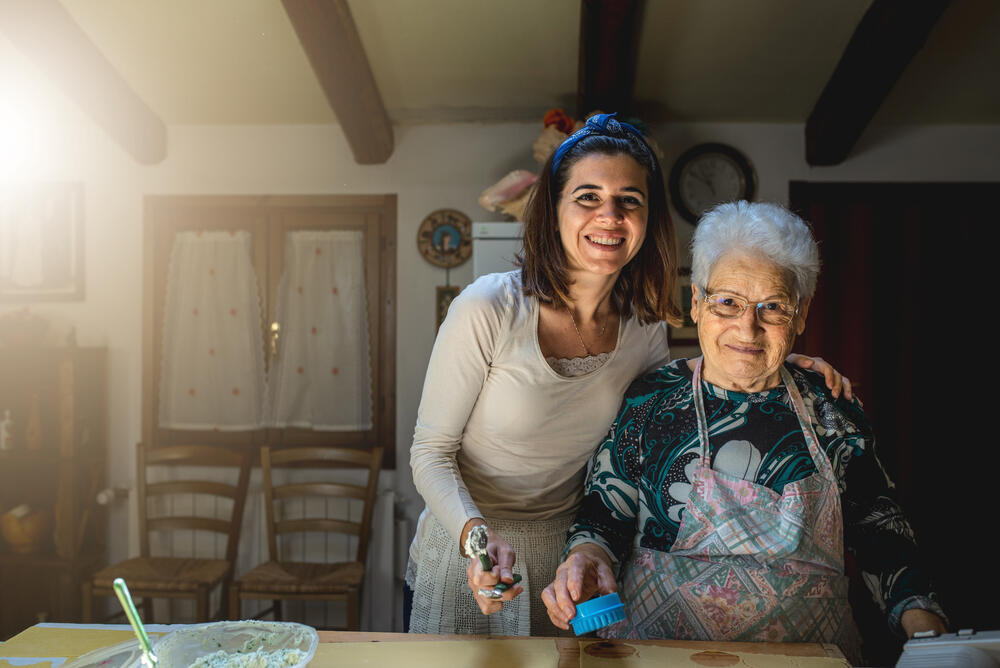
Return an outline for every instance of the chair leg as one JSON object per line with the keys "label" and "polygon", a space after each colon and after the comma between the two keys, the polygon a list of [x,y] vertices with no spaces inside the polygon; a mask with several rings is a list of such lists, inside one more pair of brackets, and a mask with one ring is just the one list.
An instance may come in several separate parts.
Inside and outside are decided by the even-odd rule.
{"label": "chair leg", "polygon": [[228,599],[228,619],[233,620],[240,620],[242,615],[240,597],[240,586],[238,582],[234,582],[229,586]]}
{"label": "chair leg", "polygon": [[143,617],[142,621],[147,624],[153,622],[153,599],[149,596],[142,596]]}
{"label": "chair leg", "polygon": [[84,623],[89,623],[93,622],[92,602],[92,584],[89,582],[84,582],[82,586],[81,607],[81,621]]}
{"label": "chair leg", "polygon": [[347,622],[349,631],[359,631],[358,610],[358,596],[357,591],[351,591],[348,593],[347,604]]}
{"label": "chair leg", "polygon": [[196,594],[196,622],[211,622],[209,612],[209,590],[205,587],[199,587]]}
{"label": "chair leg", "polygon": [[275,621],[283,621],[282,600],[272,600],[272,606],[273,608],[272,613]]}

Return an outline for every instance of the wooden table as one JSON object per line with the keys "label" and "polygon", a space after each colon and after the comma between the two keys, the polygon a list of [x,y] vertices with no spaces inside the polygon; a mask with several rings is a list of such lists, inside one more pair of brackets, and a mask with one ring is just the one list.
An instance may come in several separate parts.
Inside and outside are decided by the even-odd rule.
{"label": "wooden table", "polygon": [[[133,635],[128,625],[73,624],[39,624],[29,628],[0,645],[0,668],[32,666],[43,662],[56,668],[64,661],[100,647],[128,640]],[[601,652],[630,651],[628,645],[651,645],[689,649],[693,651],[708,650],[793,656],[843,658],[836,645],[815,643],[716,643],[684,641],[613,641],[601,646]],[[361,642],[413,642],[481,639],[488,642],[490,637],[476,636],[357,632],[319,631],[320,643]],[[559,651],[559,668],[578,668],[580,647],[577,638],[551,638]],[[179,627],[179,625],[149,625],[150,636],[155,636]]]}
{"label": "wooden table", "polygon": [[[807,643],[706,642],[671,640],[649,640],[631,641],[606,641],[608,654],[612,654],[623,645],[648,645],[691,649],[693,651],[709,649],[726,652],[732,652],[785,655],[790,656],[844,658],[838,647],[833,644]],[[484,636],[361,632],[319,631],[320,643],[354,642],[395,642],[457,640],[468,640],[473,638],[490,639]],[[580,647],[578,638],[553,638],[560,655],[559,668],[578,668]]]}

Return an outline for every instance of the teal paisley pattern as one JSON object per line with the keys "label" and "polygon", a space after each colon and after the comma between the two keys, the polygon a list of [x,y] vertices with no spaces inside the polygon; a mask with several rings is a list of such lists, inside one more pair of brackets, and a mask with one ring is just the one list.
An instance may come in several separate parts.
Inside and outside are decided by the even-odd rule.
{"label": "teal paisley pattern", "polygon": [[[625,396],[616,419],[591,461],[584,501],[568,537],[566,552],[583,541],[600,544],[620,565],[627,561],[635,546],[666,552],[673,546],[685,508],[699,454],[696,416],[692,401],[692,373],[685,360],[677,360],[633,382]],[[828,455],[841,493],[847,551],[852,554],[872,595],[896,631],[901,613],[911,607],[927,608],[945,618],[920,560],[913,532],[893,496],[893,486],[876,455],[874,436],[858,402],[832,398],[820,374],[786,365],[796,383],[823,451]],[[780,494],[785,486],[817,472],[784,386],[753,394],[728,391],[704,383],[705,407],[709,427],[712,468],[768,487]]]}

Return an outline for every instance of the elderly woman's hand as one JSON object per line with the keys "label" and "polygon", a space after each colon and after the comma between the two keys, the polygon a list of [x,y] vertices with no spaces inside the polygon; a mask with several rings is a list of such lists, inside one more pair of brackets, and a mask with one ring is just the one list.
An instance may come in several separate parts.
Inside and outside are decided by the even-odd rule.
{"label": "elderly woman's hand", "polygon": [[[503,591],[500,597],[494,598],[483,593],[492,591],[498,583],[503,582],[509,585],[513,583],[513,567],[516,557],[513,547],[498,534],[488,528],[487,553],[494,565],[491,570],[484,570],[478,557],[471,556],[467,568],[468,584],[481,611],[488,615],[502,610],[502,602],[511,600],[523,592],[523,586],[514,585]],[[463,532],[463,541],[472,525],[485,523],[481,519],[477,518],[468,522]]]}
{"label": "elderly woman's hand", "polygon": [[811,357],[794,353],[790,353],[785,361],[805,369],[810,369],[822,374],[825,378],[826,384],[835,398],[839,397],[842,391],[846,399],[850,400],[854,398],[850,379],[844,376],[821,357]]}
{"label": "elderly woman's hand", "polygon": [[590,599],[595,593],[602,595],[617,591],[617,586],[609,557],[601,548],[593,544],[583,544],[573,549],[565,560],[557,569],[555,580],[544,589],[541,596],[551,621],[556,626],[563,629],[569,629],[569,622],[576,614],[575,604]]}

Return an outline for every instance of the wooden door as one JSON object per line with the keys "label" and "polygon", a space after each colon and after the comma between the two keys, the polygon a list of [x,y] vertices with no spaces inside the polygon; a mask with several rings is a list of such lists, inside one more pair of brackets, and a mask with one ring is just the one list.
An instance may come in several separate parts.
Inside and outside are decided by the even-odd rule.
{"label": "wooden door", "polygon": [[251,237],[251,260],[257,277],[262,311],[267,312],[267,217],[260,198],[196,196],[187,197],[158,196],[146,198],[144,324],[143,441],[162,445],[188,442],[259,446],[266,442],[266,430],[241,432],[163,429],[157,417],[160,404],[160,383],[168,271],[176,235],[183,232],[195,232],[211,230],[246,231]]}
{"label": "wooden door", "polygon": [[[897,496],[913,527],[924,558],[954,628],[990,629],[1000,627],[1000,618],[993,603],[1000,589],[982,567],[992,559],[980,551],[987,545],[995,502],[991,494],[996,459],[989,419],[993,380],[992,346],[985,345],[992,320],[993,244],[989,241],[1000,184],[853,184],[792,182],[790,206],[812,224],[820,247],[823,269],[803,337],[795,347],[798,352],[822,356],[859,383],[858,392],[876,435],[879,457],[897,486]],[[867,628],[884,629],[877,612]],[[855,610],[871,603],[862,595]]]}
{"label": "wooden door", "polygon": [[[277,198],[268,209],[268,264],[270,273],[268,291],[268,337],[273,335],[271,327],[275,322],[279,282],[284,270],[286,240],[291,232],[302,230],[357,230],[363,234],[365,284],[367,289],[367,318],[371,348],[372,398],[373,425],[371,430],[357,431],[320,432],[298,428],[272,430],[271,441],[274,445],[310,445],[323,444],[372,447],[378,444],[394,449],[394,433],[395,395],[388,389],[394,387],[394,302],[393,298],[394,264],[383,257],[396,244],[385,235],[387,215],[382,197],[314,198],[311,206],[302,206],[295,202]],[[269,360],[273,351],[269,348]]]}

